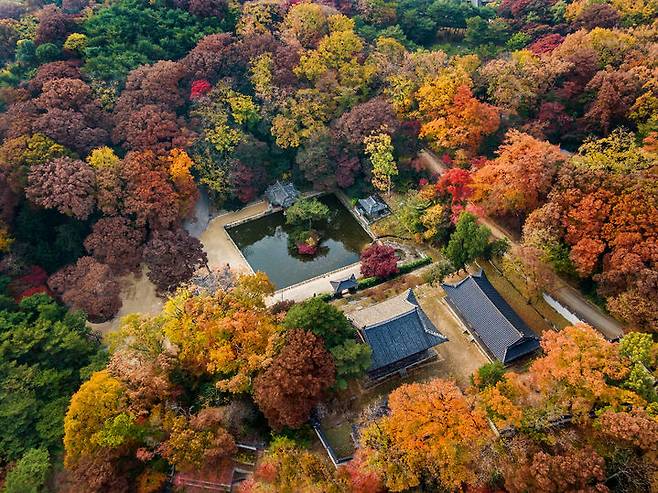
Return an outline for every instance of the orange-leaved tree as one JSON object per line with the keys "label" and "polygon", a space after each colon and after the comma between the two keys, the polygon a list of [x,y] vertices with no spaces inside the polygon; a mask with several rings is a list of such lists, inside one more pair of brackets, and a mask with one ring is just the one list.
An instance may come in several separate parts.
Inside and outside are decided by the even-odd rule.
{"label": "orange-leaved tree", "polygon": [[493,435],[481,410],[475,407],[473,400],[464,395],[454,383],[436,378],[428,383],[403,385],[391,393],[389,399],[390,414],[368,426],[362,433],[362,445],[365,450],[367,464],[382,475],[386,485],[391,491],[400,491],[420,485],[422,476],[430,476],[449,489],[459,489],[465,484],[476,484],[475,462],[481,448]]}

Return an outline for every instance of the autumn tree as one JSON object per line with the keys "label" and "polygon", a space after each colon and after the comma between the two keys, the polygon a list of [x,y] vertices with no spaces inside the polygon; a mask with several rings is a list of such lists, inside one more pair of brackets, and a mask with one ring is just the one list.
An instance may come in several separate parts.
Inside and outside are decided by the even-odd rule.
{"label": "autumn tree", "polygon": [[323,339],[326,348],[332,355],[336,368],[336,380],[338,388],[346,388],[349,380],[360,377],[371,364],[371,350],[367,345],[357,343],[355,330],[344,314],[334,306],[317,297],[315,297],[301,303],[295,304],[289,309],[283,322],[284,326],[290,329],[302,329],[313,333]]}
{"label": "autumn tree", "polygon": [[41,9],[38,16],[39,24],[36,32],[35,41],[38,44],[63,41],[71,28],[73,23],[69,16],[65,14],[54,4],[50,4]]}
{"label": "autumn tree", "polygon": [[322,339],[310,332],[299,330],[292,330],[287,333],[285,344],[270,366],[254,380],[254,399],[267,418],[270,426],[276,430],[285,427],[297,428],[307,421],[313,408],[319,403],[328,388],[335,383],[335,367],[332,357],[326,350]]}
{"label": "autumn tree", "polygon": [[623,122],[639,93],[640,82],[633,72],[619,70],[607,70],[598,72],[586,86],[586,90],[594,92],[596,96],[584,117],[586,123],[592,128],[601,131],[604,135],[608,135],[611,129],[617,124]]}
{"label": "autumn tree", "polygon": [[52,139],[40,133],[35,133],[29,137],[25,136],[6,139],[0,147],[0,169],[10,189],[17,193],[22,193],[27,183],[27,177],[31,167],[61,157],[73,157],[73,153],[64,146],[59,144]]}
{"label": "autumn tree", "polygon": [[426,116],[425,119],[433,118],[422,125],[419,136],[427,138],[435,148],[456,149],[464,149],[471,155],[476,154],[484,138],[497,130],[499,126],[499,109],[477,100],[473,95],[468,85],[462,85],[457,88],[450,104],[440,113]]}
{"label": "autumn tree", "polygon": [[66,455],[64,460],[67,467],[73,467],[80,460],[98,450],[99,444],[93,437],[100,431],[108,420],[120,414],[122,402],[123,388],[120,382],[111,376],[107,371],[103,370],[93,374],[90,379],[82,385],[76,394],[72,397],[69,409],[66,415],[64,425],[65,432],[64,443]]}
{"label": "autumn tree", "polygon": [[81,75],[79,66],[79,62],[67,60],[65,61],[57,61],[43,64],[39,66],[35,74],[29,81],[29,88],[34,93],[40,93],[45,83],[57,79],[80,79]]}
{"label": "autumn tree", "polygon": [[390,414],[372,424],[361,433],[361,444],[365,451],[365,460],[368,465],[381,474],[386,486],[392,491],[400,491],[421,485],[424,477],[431,477],[446,489],[462,488],[466,484],[477,484],[477,479],[474,471],[479,449],[490,439],[492,434],[482,412],[475,408],[471,399],[467,398],[454,383],[435,378],[427,383],[403,385],[392,392],[389,397]]}
{"label": "autumn tree", "polygon": [[212,34],[202,37],[180,62],[182,65],[188,78],[195,80],[203,79],[211,81],[215,81],[219,76],[227,72],[235,61],[234,48],[235,39],[230,33],[221,33],[217,34]]}
{"label": "autumn tree", "polygon": [[364,140],[365,152],[369,159],[371,165],[372,181],[373,185],[379,190],[390,194],[392,183],[392,177],[398,175],[398,169],[393,154],[393,148],[390,135],[383,133],[378,133],[369,136]]}
{"label": "autumn tree", "polygon": [[[537,450],[524,454],[522,450],[515,456],[515,460],[504,467],[505,483],[506,489],[513,493],[519,493],[532,490],[557,493],[567,491],[577,491],[606,492],[610,490],[605,486],[606,472],[606,464],[604,459],[591,447],[578,448],[574,446],[566,446],[552,454]],[[526,445],[531,451],[534,447]]]}
{"label": "autumn tree", "polygon": [[253,476],[242,483],[239,488],[239,493],[268,493],[272,492],[287,493],[293,493],[299,491],[348,493],[377,493],[377,490],[348,489],[347,482],[338,480],[336,470],[320,456],[304,448],[289,438],[281,436],[274,439],[261,460]]}
{"label": "autumn tree", "polygon": [[157,151],[168,150],[175,147],[183,147],[191,140],[192,135],[186,127],[183,119],[177,116],[175,112],[154,104],[148,104],[139,107],[128,113],[122,113],[115,115],[115,126],[112,133],[112,137],[115,144],[121,144],[124,149],[137,150],[152,150]]}
{"label": "autumn tree", "polygon": [[357,150],[362,150],[366,138],[383,130],[391,136],[398,129],[399,123],[391,105],[384,98],[374,98],[357,105],[348,111],[344,113],[335,121],[333,125],[338,137]]}
{"label": "autumn tree", "polygon": [[121,301],[119,297],[120,287],[108,265],[100,263],[92,257],[86,256],[79,259],[75,264],[65,267],[51,276],[48,281],[49,288],[60,297],[65,304],[74,308],[83,310],[93,322],[103,322],[112,318],[118,311],[121,306]]}
{"label": "autumn tree", "polygon": [[624,364],[614,343],[607,342],[598,332],[586,325],[578,325],[564,328],[560,333],[551,332],[544,334],[541,343],[545,356],[534,361],[530,370],[536,383],[545,395],[556,394],[568,411],[582,415],[589,413],[595,405],[612,405],[621,403],[626,397],[622,390],[613,386],[608,382],[622,379],[628,371]]}
{"label": "autumn tree", "polygon": [[469,171],[461,168],[451,168],[442,174],[440,178],[435,185],[436,192],[441,196],[450,199],[452,216],[451,217],[452,221],[456,222],[461,211],[466,207],[467,203],[473,192],[471,184],[473,180],[472,175]]}
{"label": "autumn tree", "polygon": [[566,159],[559,148],[545,141],[540,141],[528,135],[510,129],[503,144],[497,151],[498,157],[494,160],[486,163],[475,172],[471,187],[474,191],[472,200],[480,203],[489,214],[500,215],[523,215],[537,208],[545,198],[559,167]]}
{"label": "autumn tree", "polygon": [[130,221],[120,216],[101,218],[94,225],[91,232],[84,242],[84,246],[88,253],[100,262],[106,264],[117,274],[121,274],[137,270],[141,261],[143,244],[145,239],[144,230],[137,227]]}
{"label": "autumn tree", "polygon": [[28,176],[28,185],[26,189],[26,195],[35,204],[48,209],[56,209],[63,214],[84,220],[91,214],[95,205],[95,178],[93,170],[84,162],[67,157],[62,157],[56,159],[31,166]]}
{"label": "autumn tree", "polygon": [[207,257],[199,240],[191,236],[183,229],[155,231],[144,247],[143,258],[148,268],[148,277],[160,291],[168,291],[190,278],[197,269],[207,264]]}
{"label": "autumn tree", "polygon": [[232,455],[237,449],[234,439],[222,425],[224,416],[221,410],[216,408],[206,408],[189,418],[183,415],[175,415],[167,412],[163,423],[163,427],[168,436],[158,447],[158,451],[172,464],[182,470],[199,469],[203,466],[218,465],[221,459]]}
{"label": "autumn tree", "polygon": [[[173,154],[166,156],[157,156],[151,151],[128,153],[124,159],[120,174],[120,178],[125,182],[125,189],[122,207],[124,213],[130,215],[135,218],[137,225],[142,226],[146,224],[155,229],[172,227],[190,211],[190,203],[196,192],[192,187],[187,160],[178,162],[183,167],[173,168],[174,174],[178,174],[176,179],[182,187],[179,192],[172,172]],[[185,158],[180,154],[175,156]]]}
{"label": "autumn tree", "polygon": [[114,110],[116,114],[130,114],[142,106],[151,105],[159,106],[166,111],[172,111],[182,105],[184,100],[179,89],[179,84],[184,74],[184,68],[180,63],[171,61],[161,60],[152,65],[143,65],[131,71],[126,80],[125,87],[118,99]]}
{"label": "autumn tree", "polygon": [[113,215],[118,213],[121,208],[123,196],[123,189],[120,177],[121,171],[121,159],[108,147],[101,147],[92,150],[86,159],[87,163],[91,166],[95,173],[96,179],[96,197],[98,209],[105,215]]}
{"label": "autumn tree", "polygon": [[90,86],[78,78],[66,79],[57,78],[43,82],[42,91],[39,97],[34,101],[37,107],[43,112],[34,122],[34,128],[57,141],[70,147],[80,153],[86,153],[93,148],[105,144],[109,139],[107,128],[109,119],[96,98]]}
{"label": "autumn tree", "polygon": [[555,84],[560,76],[564,74],[572,65],[559,58],[544,59],[537,56],[528,50],[514,51],[508,59],[499,59],[491,60],[478,71],[487,83],[487,93],[491,101],[497,106],[512,112],[523,114],[534,108],[542,95],[549,91]]}
{"label": "autumn tree", "polygon": [[[280,329],[264,307],[252,305],[264,297],[256,279],[244,277],[239,279],[236,286],[227,292],[218,291],[214,296],[202,295],[191,298],[187,292],[172,298],[165,307],[166,317],[163,330],[170,341],[179,347],[179,361],[194,375],[210,374],[215,376],[217,389],[236,394],[251,390],[253,376],[265,367],[273,356]],[[270,294],[271,284],[263,286]]]}
{"label": "autumn tree", "polygon": [[397,262],[398,258],[393,247],[376,243],[363,250],[361,254],[361,274],[366,277],[375,277],[386,278],[398,272]]}
{"label": "autumn tree", "polygon": [[297,43],[304,48],[314,48],[322,37],[329,33],[329,27],[327,19],[327,10],[319,4],[309,3],[304,2],[292,6],[287,12],[282,24],[282,37],[290,43]]}

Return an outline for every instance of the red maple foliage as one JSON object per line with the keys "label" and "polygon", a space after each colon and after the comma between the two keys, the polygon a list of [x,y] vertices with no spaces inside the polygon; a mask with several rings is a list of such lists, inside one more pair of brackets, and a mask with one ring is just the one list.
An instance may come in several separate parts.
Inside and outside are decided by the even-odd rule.
{"label": "red maple foliage", "polygon": [[394,247],[378,244],[374,244],[364,249],[361,255],[361,274],[366,277],[373,277],[386,278],[398,272],[397,262],[397,258]]}
{"label": "red maple foliage", "polygon": [[199,98],[208,92],[209,92],[212,87],[208,81],[204,79],[199,79],[201,80],[196,80],[192,82],[190,95],[190,99],[194,100]]}

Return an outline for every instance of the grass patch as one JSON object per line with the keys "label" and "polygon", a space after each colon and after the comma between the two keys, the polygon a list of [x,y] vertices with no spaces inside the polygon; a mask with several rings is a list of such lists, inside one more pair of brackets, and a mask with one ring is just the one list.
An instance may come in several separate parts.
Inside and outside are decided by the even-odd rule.
{"label": "grass patch", "polygon": [[515,287],[510,280],[500,274],[489,261],[479,261],[481,267],[482,267],[491,283],[501,295],[527,324],[539,335],[543,334],[546,330],[553,330],[553,324],[560,329],[570,324],[564,319],[541,299],[529,303],[519,291]]}
{"label": "grass patch", "polygon": [[344,422],[334,426],[325,428],[326,427],[322,426],[325,435],[331,446],[339,459],[352,456],[355,452],[355,448],[351,436],[351,424],[348,422]]}

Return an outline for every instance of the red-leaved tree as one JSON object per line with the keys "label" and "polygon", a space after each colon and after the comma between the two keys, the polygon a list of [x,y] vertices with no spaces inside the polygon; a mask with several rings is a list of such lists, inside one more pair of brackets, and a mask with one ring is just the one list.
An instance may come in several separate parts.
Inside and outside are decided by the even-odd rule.
{"label": "red-leaved tree", "polygon": [[268,420],[271,427],[278,431],[285,426],[296,428],[305,423],[309,418],[311,411],[321,399],[325,392],[335,382],[335,366],[331,354],[327,352],[323,339],[310,332],[301,330],[293,330],[287,333],[285,345],[269,367],[254,380],[254,399]]}
{"label": "red-leaved tree", "polygon": [[120,287],[108,266],[100,263],[92,257],[87,256],[79,258],[76,263],[65,267],[51,276],[48,282],[49,288],[60,297],[65,304],[73,308],[83,310],[91,322],[103,322],[109,320],[117,313],[121,306],[120,293]]}
{"label": "red-leaved tree", "polygon": [[393,247],[379,244],[374,244],[364,249],[361,255],[361,274],[366,277],[373,277],[386,278],[398,272],[397,263],[398,258]]}

